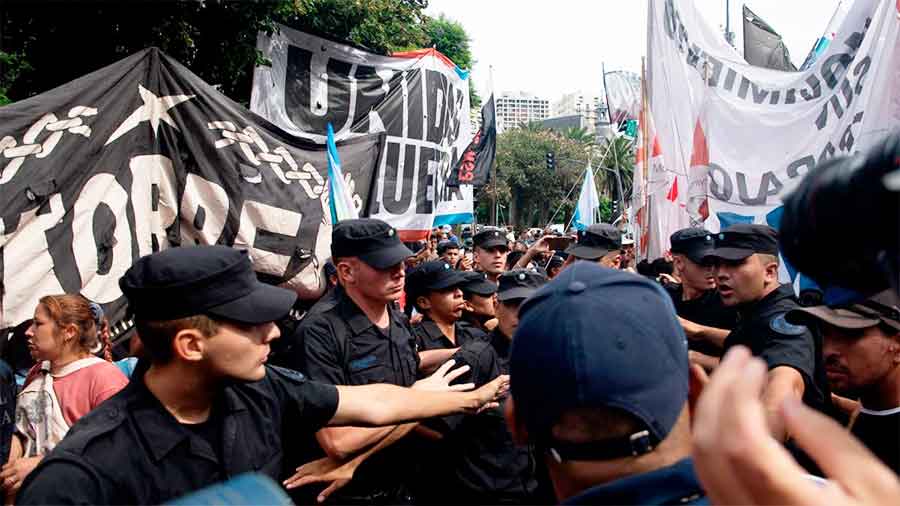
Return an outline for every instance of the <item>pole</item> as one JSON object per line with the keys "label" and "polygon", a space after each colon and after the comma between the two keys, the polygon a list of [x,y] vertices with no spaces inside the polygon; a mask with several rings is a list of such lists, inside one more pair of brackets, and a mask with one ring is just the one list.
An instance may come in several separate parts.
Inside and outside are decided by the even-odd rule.
{"label": "pole", "polygon": [[[491,178],[493,183],[493,203],[492,207],[494,216],[494,226],[498,225],[498,206],[497,198],[498,194],[497,177],[497,164],[495,159],[492,164],[491,168],[492,174]],[[489,67],[489,83],[491,96],[494,94],[493,83],[493,68],[491,64]],[[494,99],[496,105],[496,96]]]}
{"label": "pole", "polygon": [[727,42],[734,48],[734,35],[730,29],[730,0],[726,0],[726,14],[725,37]]}

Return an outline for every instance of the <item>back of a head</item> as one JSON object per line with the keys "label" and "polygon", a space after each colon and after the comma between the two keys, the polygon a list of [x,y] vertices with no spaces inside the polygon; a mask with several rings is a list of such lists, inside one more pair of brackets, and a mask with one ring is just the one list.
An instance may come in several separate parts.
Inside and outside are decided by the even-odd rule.
{"label": "back of a head", "polygon": [[[580,262],[571,266],[523,303],[510,357],[511,390],[517,422],[524,423],[532,442],[548,451],[558,460],[610,460],[649,452],[668,436],[684,410],[688,392],[688,363],[686,339],[668,295],[654,282],[634,274],[605,268],[593,263]],[[602,427],[567,435],[564,429],[573,417]]]}

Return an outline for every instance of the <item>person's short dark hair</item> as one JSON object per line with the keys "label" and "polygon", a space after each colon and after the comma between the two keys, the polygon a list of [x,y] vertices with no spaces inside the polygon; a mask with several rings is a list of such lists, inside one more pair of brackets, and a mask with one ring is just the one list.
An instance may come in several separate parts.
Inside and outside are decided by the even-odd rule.
{"label": "person's short dark hair", "polygon": [[674,271],[674,267],[672,262],[670,262],[663,258],[657,258],[652,263],[652,267],[654,272],[657,276],[663,274],[672,275]]}
{"label": "person's short dark hair", "polygon": [[197,315],[171,320],[145,320],[135,317],[135,327],[142,341],[146,355],[153,364],[167,364],[173,357],[172,343],[176,334],[182,330],[195,329],[199,331],[206,337],[210,337],[218,333],[219,323],[215,320],[205,315]]}
{"label": "person's short dark hair", "polygon": [[511,270],[518,262],[524,255],[524,252],[518,251],[511,251],[507,257],[506,270]]}
{"label": "person's short dark hair", "polygon": [[437,254],[440,256],[444,255],[446,252],[452,249],[456,249],[458,250],[461,248],[457,242],[450,240],[444,240],[439,242],[437,246]]}

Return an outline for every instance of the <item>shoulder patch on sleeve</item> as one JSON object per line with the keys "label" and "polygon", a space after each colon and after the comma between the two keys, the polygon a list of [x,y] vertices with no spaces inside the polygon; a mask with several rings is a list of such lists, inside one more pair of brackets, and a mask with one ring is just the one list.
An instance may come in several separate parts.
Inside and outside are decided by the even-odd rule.
{"label": "shoulder patch on sleeve", "polygon": [[267,367],[281,375],[290,379],[301,382],[306,381],[305,376],[301,372],[291,369],[277,366],[273,366],[269,365]]}
{"label": "shoulder patch on sleeve", "polygon": [[778,315],[771,320],[770,321],[770,329],[779,334],[791,336],[796,336],[804,334],[808,330],[806,326],[796,325],[787,322],[785,313]]}

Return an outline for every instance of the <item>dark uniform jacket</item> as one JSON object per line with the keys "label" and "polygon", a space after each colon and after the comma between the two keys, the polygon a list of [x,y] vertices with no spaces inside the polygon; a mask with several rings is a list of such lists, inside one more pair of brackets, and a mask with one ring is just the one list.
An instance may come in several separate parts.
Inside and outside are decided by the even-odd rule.
{"label": "dark uniform jacket", "polygon": [[[326,425],[337,411],[338,395],[336,387],[306,380],[300,373],[268,366],[266,376],[258,382],[233,384],[224,388],[210,419],[216,427],[218,446],[213,448],[207,440],[179,423],[144,385],[143,375],[138,372],[129,385],[78,421],[63,440],[27,478],[18,496],[17,504],[159,504],[245,472],[259,472],[275,480],[282,479],[282,431],[286,429],[311,433]],[[303,423],[290,427],[283,426],[283,419],[288,416]]]}
{"label": "dark uniform jacket", "polygon": [[[418,357],[414,335],[404,315],[392,307],[387,308],[390,314],[389,328],[383,330],[374,325],[342,288],[338,288],[328,299],[324,299],[314,307],[301,324],[300,331],[304,352],[301,370],[312,380],[337,385],[363,385],[375,383],[386,383],[408,387],[417,381]],[[336,494],[335,502],[351,503],[364,502],[395,502],[408,500],[408,483],[413,480],[418,461],[422,460],[420,455],[416,455],[414,442],[409,436],[374,454],[360,465],[350,483]]]}
{"label": "dark uniform jacket", "polygon": [[[679,284],[665,284],[664,287],[671,298],[675,307],[677,315],[692,322],[709,327],[727,330],[732,330],[736,323],[738,311],[734,308],[725,306],[717,290],[707,290],[698,298],[691,300],[683,300],[683,287]],[[720,356],[723,352],[712,344],[705,341],[689,341],[689,348],[711,356]]]}
{"label": "dark uniform jacket", "polygon": [[803,402],[823,412],[830,401],[822,359],[822,344],[820,335],[804,326],[793,325],[787,322],[784,317],[787,312],[799,306],[790,285],[783,285],[759,301],[739,308],[738,323],[725,340],[725,351],[738,344],[748,347],[753,354],[766,362],[769,370],[779,366],[786,366],[796,369],[803,377],[805,388]]}
{"label": "dark uniform jacket", "polygon": [[421,322],[413,326],[413,330],[415,334],[417,343],[418,351],[426,351],[430,350],[454,348],[462,346],[469,342],[476,341],[487,341],[487,335],[483,332],[473,326],[456,323],[455,344],[447,337],[443,333],[434,321],[426,317]]}
{"label": "dark uniform jacket", "polygon": [[581,505],[701,505],[710,504],[695,473],[692,460],[684,459],[669,467],[621,479],[589,489],[574,497],[568,499],[562,504]]}

